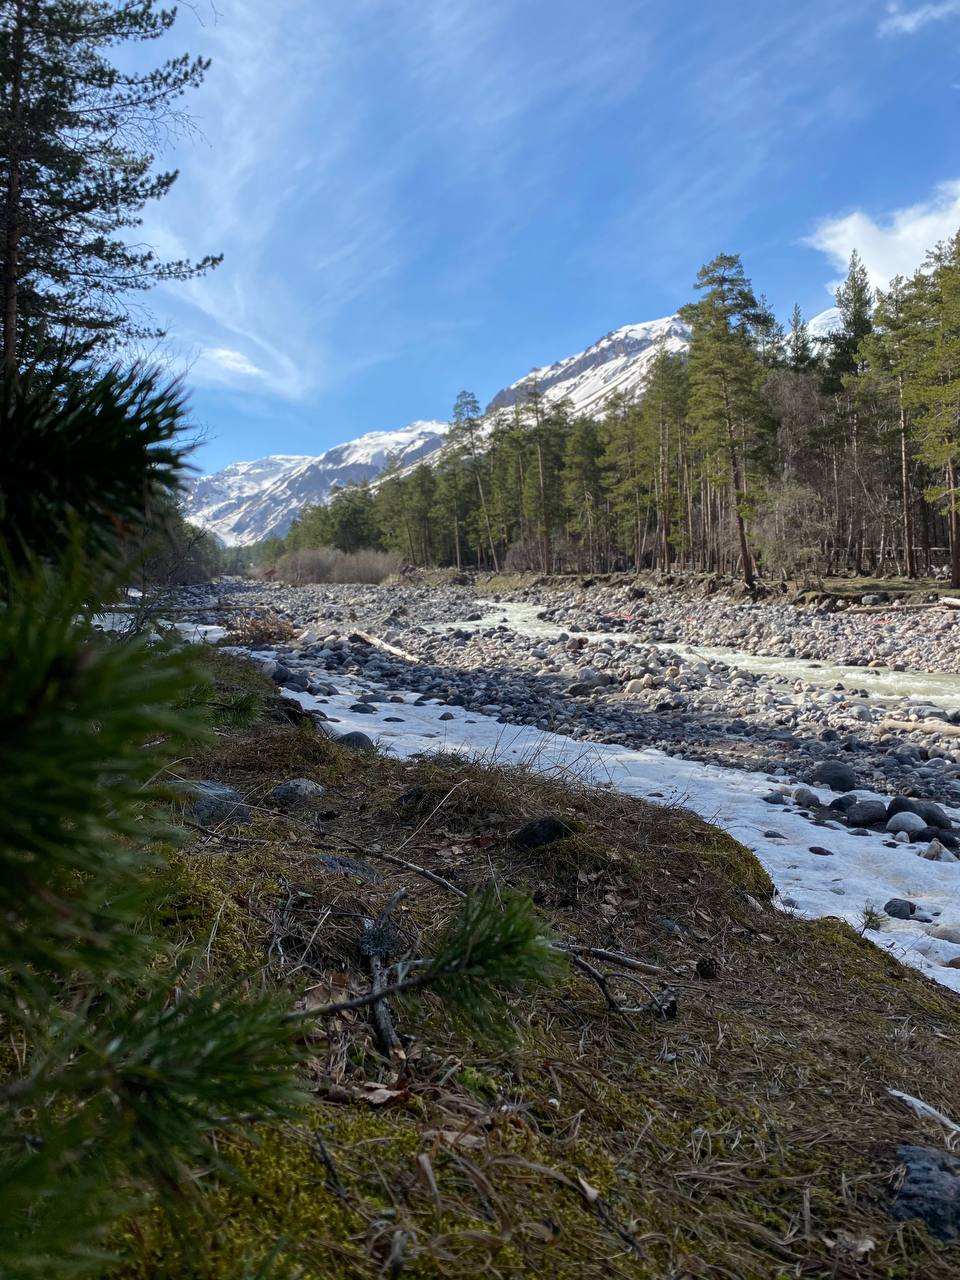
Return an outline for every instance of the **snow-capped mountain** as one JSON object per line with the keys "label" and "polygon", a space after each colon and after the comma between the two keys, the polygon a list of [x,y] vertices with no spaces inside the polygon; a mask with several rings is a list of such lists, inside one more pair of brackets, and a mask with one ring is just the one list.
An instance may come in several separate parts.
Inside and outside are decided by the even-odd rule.
{"label": "snow-capped mountain", "polygon": [[843,317],[838,307],[834,306],[827,309],[810,319],[807,323],[808,334],[812,339],[821,340],[827,339],[836,331],[843,327]]}
{"label": "snow-capped mountain", "polygon": [[372,432],[315,456],[270,456],[254,461],[233,464],[214,474],[197,478],[189,485],[184,500],[184,513],[190,521],[213,532],[227,545],[245,545],[286,533],[296,515],[309,505],[325,502],[338,487],[374,480],[392,459],[410,466],[440,448],[449,425],[441,422],[417,421],[400,430]]}
{"label": "snow-capped mountain", "polygon": [[690,328],[674,315],[657,320],[623,327],[613,331],[585,350],[548,366],[537,368],[493,397],[487,412],[510,407],[536,386],[547,401],[569,400],[575,412],[593,415],[599,413],[610,396],[617,392],[637,392],[644,388],[653,361],[661,344],[670,353],[685,351],[689,348]]}
{"label": "snow-capped mountain", "polygon": [[[269,456],[255,461],[233,464],[214,474],[198,478],[189,487],[184,503],[187,519],[214,532],[226,545],[247,545],[273,535],[282,536],[300,510],[309,505],[325,502],[336,489],[351,483],[375,481],[392,457],[407,469],[439,452],[449,425],[440,422],[418,421],[398,431],[373,432],[314,457]],[[686,351],[691,331],[676,315],[645,323],[628,325],[610,333],[584,351],[530,373],[494,396],[487,410],[488,424],[496,410],[511,407],[535,386],[550,403],[568,398],[577,413],[600,414],[607,399],[616,392],[640,393],[644,389],[654,357],[661,345],[670,353]]]}

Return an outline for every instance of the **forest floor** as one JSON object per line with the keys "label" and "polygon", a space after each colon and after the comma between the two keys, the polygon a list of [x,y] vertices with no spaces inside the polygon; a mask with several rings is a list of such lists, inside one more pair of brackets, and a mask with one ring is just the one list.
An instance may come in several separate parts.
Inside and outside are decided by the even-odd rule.
{"label": "forest floor", "polygon": [[[326,737],[250,663],[210,649],[203,654],[222,700],[252,694],[261,709],[252,725],[220,729],[215,743],[177,764],[178,776],[228,783],[251,805],[245,826],[185,827],[167,925],[177,943],[195,945],[202,973],[243,986],[280,988],[303,1009],[364,992],[370,983],[357,947],[362,925],[405,889],[394,917],[404,947],[421,955],[457,909],[459,892],[490,885],[530,895],[548,932],[574,950],[602,977],[572,966],[554,986],[503,997],[516,1030],[512,1043],[480,1042],[461,1030],[438,998],[420,992],[392,1006],[403,1052],[384,1055],[365,1009],[318,1022],[305,1038],[304,1085],[309,1097],[299,1121],[224,1150],[241,1176],[204,1175],[208,1209],[187,1231],[157,1214],[130,1221],[118,1280],[327,1280],[331,1277],[737,1277],[926,1277],[943,1280],[960,1273],[960,1240],[937,1240],[919,1221],[908,1170],[922,1147],[948,1168],[949,1122],[921,1116],[892,1089],[951,1115],[960,1065],[960,999],[884,953],[839,920],[802,921],[773,908],[770,879],[749,850],[689,812],[541,776],[442,756],[402,760],[347,749]],[[324,788],[313,810],[280,811],[269,798],[275,784],[305,776]],[[513,837],[523,822],[559,818],[574,833],[537,849],[519,849]],[[958,1229],[956,1201],[946,1207],[940,1230]]]}

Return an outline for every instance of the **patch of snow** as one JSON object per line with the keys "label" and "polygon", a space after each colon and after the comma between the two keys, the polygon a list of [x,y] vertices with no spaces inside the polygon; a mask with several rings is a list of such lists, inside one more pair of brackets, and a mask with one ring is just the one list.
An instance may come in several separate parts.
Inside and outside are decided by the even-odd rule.
{"label": "patch of snow", "polygon": [[[305,708],[320,710],[337,721],[332,727],[338,733],[357,729],[375,739],[383,752],[403,758],[425,753],[452,752],[506,764],[525,764],[544,773],[578,779],[662,804],[682,805],[728,832],[755,853],[791,910],[804,917],[835,916],[862,930],[865,907],[880,910],[891,897],[913,901],[940,923],[960,923],[960,864],[925,861],[911,845],[886,848],[883,835],[874,833],[859,837],[847,830],[816,827],[794,810],[762,801],[772,788],[765,775],[685,761],[653,749],[634,750],[618,745],[584,743],[532,727],[505,724],[488,716],[436,702],[415,706],[416,693],[406,693],[404,704],[383,701],[374,715],[350,712],[360,692],[381,692],[368,683],[337,676],[338,695],[322,700],[309,694],[284,690]],[[960,946],[930,936],[919,922],[890,920],[882,932],[864,929],[865,935],[881,949],[960,993],[960,969],[946,968],[946,962],[960,956]],[[828,845],[834,857],[812,855],[810,847]],[[885,799],[864,789],[856,794],[863,798]],[[402,724],[385,723],[387,715],[403,717]],[[442,713],[451,713],[453,720],[440,721]],[[767,835],[775,829],[783,839]]]}

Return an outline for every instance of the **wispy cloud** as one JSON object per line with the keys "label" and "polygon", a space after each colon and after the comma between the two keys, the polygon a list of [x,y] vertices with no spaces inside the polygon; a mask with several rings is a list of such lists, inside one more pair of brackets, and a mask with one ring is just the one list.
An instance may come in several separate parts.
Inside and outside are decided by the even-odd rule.
{"label": "wispy cloud", "polygon": [[[860,210],[822,221],[805,243],[825,253],[835,268],[844,273],[853,250],[859,252],[874,287],[885,287],[894,275],[910,275],[921,265],[927,251],[937,243],[955,234],[960,226],[960,178],[940,184],[928,199],[877,218]],[[827,286],[832,293],[836,286],[834,282]]]}
{"label": "wispy cloud", "polygon": [[882,36],[911,35],[929,25],[960,14],[960,0],[939,0],[939,2],[923,4],[910,8],[896,2],[890,3],[886,6],[886,17],[878,24],[878,34]]}
{"label": "wispy cloud", "polygon": [[[429,253],[442,266],[436,243],[450,228],[458,201],[473,201],[472,217],[462,220],[460,252],[450,264],[450,288],[463,289],[485,271],[517,226],[536,218],[539,204],[556,188],[570,123],[630,93],[647,55],[647,33],[628,8],[598,13],[575,31],[570,10],[536,32],[535,46],[514,39],[517,10],[503,0],[480,6],[472,0],[354,0],[350,7],[302,4],[299,0],[236,0],[222,16],[198,29],[198,43],[214,64],[197,102],[201,141],[170,198],[152,215],[145,238],[173,256],[185,256],[184,241],[197,251],[225,251],[223,268],[200,280],[169,288],[163,299],[195,383],[251,390],[254,367],[259,388],[295,401],[311,395],[351,372],[394,357],[418,337],[388,318],[402,270]],[[344,342],[344,316],[361,305],[377,318],[376,350]],[[240,359],[215,358],[209,353],[226,351]],[[179,38],[191,36],[184,18]]]}

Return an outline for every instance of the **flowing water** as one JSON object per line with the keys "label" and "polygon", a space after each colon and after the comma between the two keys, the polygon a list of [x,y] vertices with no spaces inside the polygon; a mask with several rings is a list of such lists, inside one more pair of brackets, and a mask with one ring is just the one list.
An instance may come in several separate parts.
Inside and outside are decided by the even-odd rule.
{"label": "flowing water", "polygon": [[[960,675],[949,673],[900,672],[778,656],[761,656],[732,648],[663,643],[656,646],[691,660],[720,661],[732,668],[769,676],[782,676],[791,682],[799,680],[829,689],[841,682],[847,692],[864,690],[870,698],[885,703],[908,701],[918,705],[934,705],[947,711],[960,710]],[[509,601],[495,603],[480,621],[455,624],[468,630],[485,629],[502,623],[518,633],[534,638],[553,638],[570,632],[561,625],[537,617],[542,606]],[[625,639],[642,644],[650,643],[644,632],[586,632],[591,641]],[[451,624],[435,624],[435,629],[449,629]]]}

